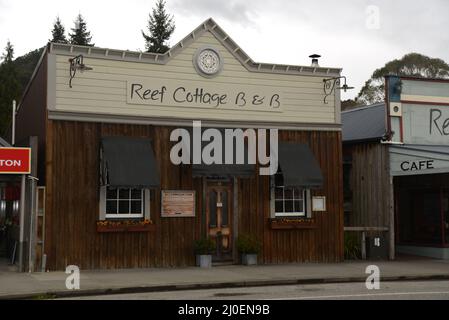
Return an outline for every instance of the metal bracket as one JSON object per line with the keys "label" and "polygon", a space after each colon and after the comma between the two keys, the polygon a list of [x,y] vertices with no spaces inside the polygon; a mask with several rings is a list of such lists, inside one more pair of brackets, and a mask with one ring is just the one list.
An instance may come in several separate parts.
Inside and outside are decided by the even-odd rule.
{"label": "metal bracket", "polygon": [[92,68],[85,65],[83,61],[83,55],[78,55],[74,57],[69,59],[70,67],[69,71],[70,73],[69,87],[72,88],[72,80],[75,76],[78,69],[79,70],[82,72],[88,70],[92,70]]}
{"label": "metal bracket", "polygon": [[[328,104],[327,99],[327,97],[331,95],[334,91],[337,85],[337,89],[343,89],[345,93],[346,91],[354,88],[347,85],[345,76],[339,76],[341,77],[336,77],[325,79],[323,79],[324,85],[323,87],[325,95],[324,100],[324,104]],[[344,83],[340,88],[341,79],[344,79]]]}

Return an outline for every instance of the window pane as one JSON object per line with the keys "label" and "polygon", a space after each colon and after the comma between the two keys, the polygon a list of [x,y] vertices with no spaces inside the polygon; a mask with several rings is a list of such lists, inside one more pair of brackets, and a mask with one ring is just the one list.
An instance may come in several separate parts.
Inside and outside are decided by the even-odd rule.
{"label": "window pane", "polygon": [[281,211],[282,213],[284,209],[283,208],[283,201],[275,201],[275,212],[281,213]]}
{"label": "window pane", "polygon": [[299,188],[295,188],[294,192],[294,196],[296,200],[302,200],[303,198],[304,193],[303,189]]}
{"label": "window pane", "polygon": [[285,212],[294,212],[293,207],[293,200],[285,200]]}
{"label": "window pane", "polygon": [[222,222],[222,226],[227,226],[228,224],[228,196],[227,198],[228,194],[227,191],[223,191],[222,194],[222,218],[221,216]]}
{"label": "window pane", "polygon": [[130,209],[129,207],[130,205],[129,200],[119,200],[119,213],[130,213]]}
{"label": "window pane", "polygon": [[131,189],[131,199],[137,199],[135,200],[139,199],[139,201],[142,197],[142,190],[140,189]]}
{"label": "window pane", "polygon": [[293,192],[292,188],[285,188],[285,194],[284,198],[287,199],[293,199]]}
{"label": "window pane", "polygon": [[283,190],[285,189],[281,188],[277,188],[279,187],[275,188],[275,198],[277,199],[281,199],[279,200],[283,199]]}
{"label": "window pane", "polygon": [[131,203],[131,213],[141,213],[142,209],[142,202],[139,200],[132,200]]}
{"label": "window pane", "polygon": [[109,188],[107,188],[107,196],[106,194],[107,199],[117,199],[117,189]]}
{"label": "window pane", "polygon": [[110,201],[106,201],[106,213],[109,214],[116,214],[117,212],[117,201],[115,200],[108,200]]}
{"label": "window pane", "polygon": [[304,210],[303,205],[303,201],[299,200],[295,200],[294,203],[295,206],[294,211],[297,212],[303,212]]}
{"label": "window pane", "polygon": [[209,194],[209,223],[212,228],[213,225],[213,227],[217,226],[217,194],[215,191],[211,191]]}
{"label": "window pane", "polygon": [[129,197],[130,189],[119,189],[119,199],[129,199]]}

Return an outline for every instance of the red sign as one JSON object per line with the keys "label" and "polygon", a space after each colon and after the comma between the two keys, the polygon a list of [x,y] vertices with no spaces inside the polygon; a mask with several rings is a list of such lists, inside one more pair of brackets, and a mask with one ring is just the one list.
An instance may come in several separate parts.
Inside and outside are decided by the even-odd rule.
{"label": "red sign", "polygon": [[31,171],[31,148],[0,148],[0,174],[29,174]]}

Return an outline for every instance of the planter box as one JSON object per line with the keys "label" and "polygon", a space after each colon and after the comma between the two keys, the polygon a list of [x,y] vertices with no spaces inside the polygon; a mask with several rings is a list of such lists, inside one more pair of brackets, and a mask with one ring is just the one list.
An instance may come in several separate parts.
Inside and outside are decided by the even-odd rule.
{"label": "planter box", "polygon": [[146,225],[129,225],[111,226],[107,226],[97,225],[96,228],[97,232],[103,233],[120,232],[149,232],[155,230],[155,225],[153,224],[148,224]]}
{"label": "planter box", "polygon": [[280,219],[271,219],[270,218],[269,223],[271,229],[311,229],[316,228],[316,224],[314,220],[312,219],[307,219],[303,220],[303,219],[295,221],[294,219],[288,220],[287,221]]}
{"label": "planter box", "polygon": [[212,256],[210,255],[196,255],[196,265],[202,268],[210,268],[212,265]]}
{"label": "planter box", "polygon": [[244,265],[257,265],[257,254],[243,254],[241,256],[243,266]]}

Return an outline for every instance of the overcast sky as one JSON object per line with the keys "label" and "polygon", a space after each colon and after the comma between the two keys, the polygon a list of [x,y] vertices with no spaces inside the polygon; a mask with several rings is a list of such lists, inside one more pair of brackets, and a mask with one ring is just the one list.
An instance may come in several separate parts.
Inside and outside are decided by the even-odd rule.
{"label": "overcast sky", "polygon": [[[383,66],[386,62],[412,51],[449,61],[449,0],[412,1],[408,0],[323,0],[319,1],[249,0],[167,0],[167,10],[175,16],[176,29],[170,42],[172,46],[210,16],[257,62],[310,65],[309,55],[313,53],[321,54],[320,65],[327,67],[341,67],[348,80],[356,89],[345,94],[342,98],[352,98],[376,68]],[[93,36],[93,41],[97,46],[120,49],[143,50],[144,44],[140,31],[145,28],[149,13],[156,0],[97,1],[89,0],[66,1],[62,0],[0,0],[0,45],[3,49],[8,39],[14,44],[17,56],[44,45],[48,40],[55,17],[59,15],[67,30],[73,27],[73,21],[78,12],[83,15]]]}

